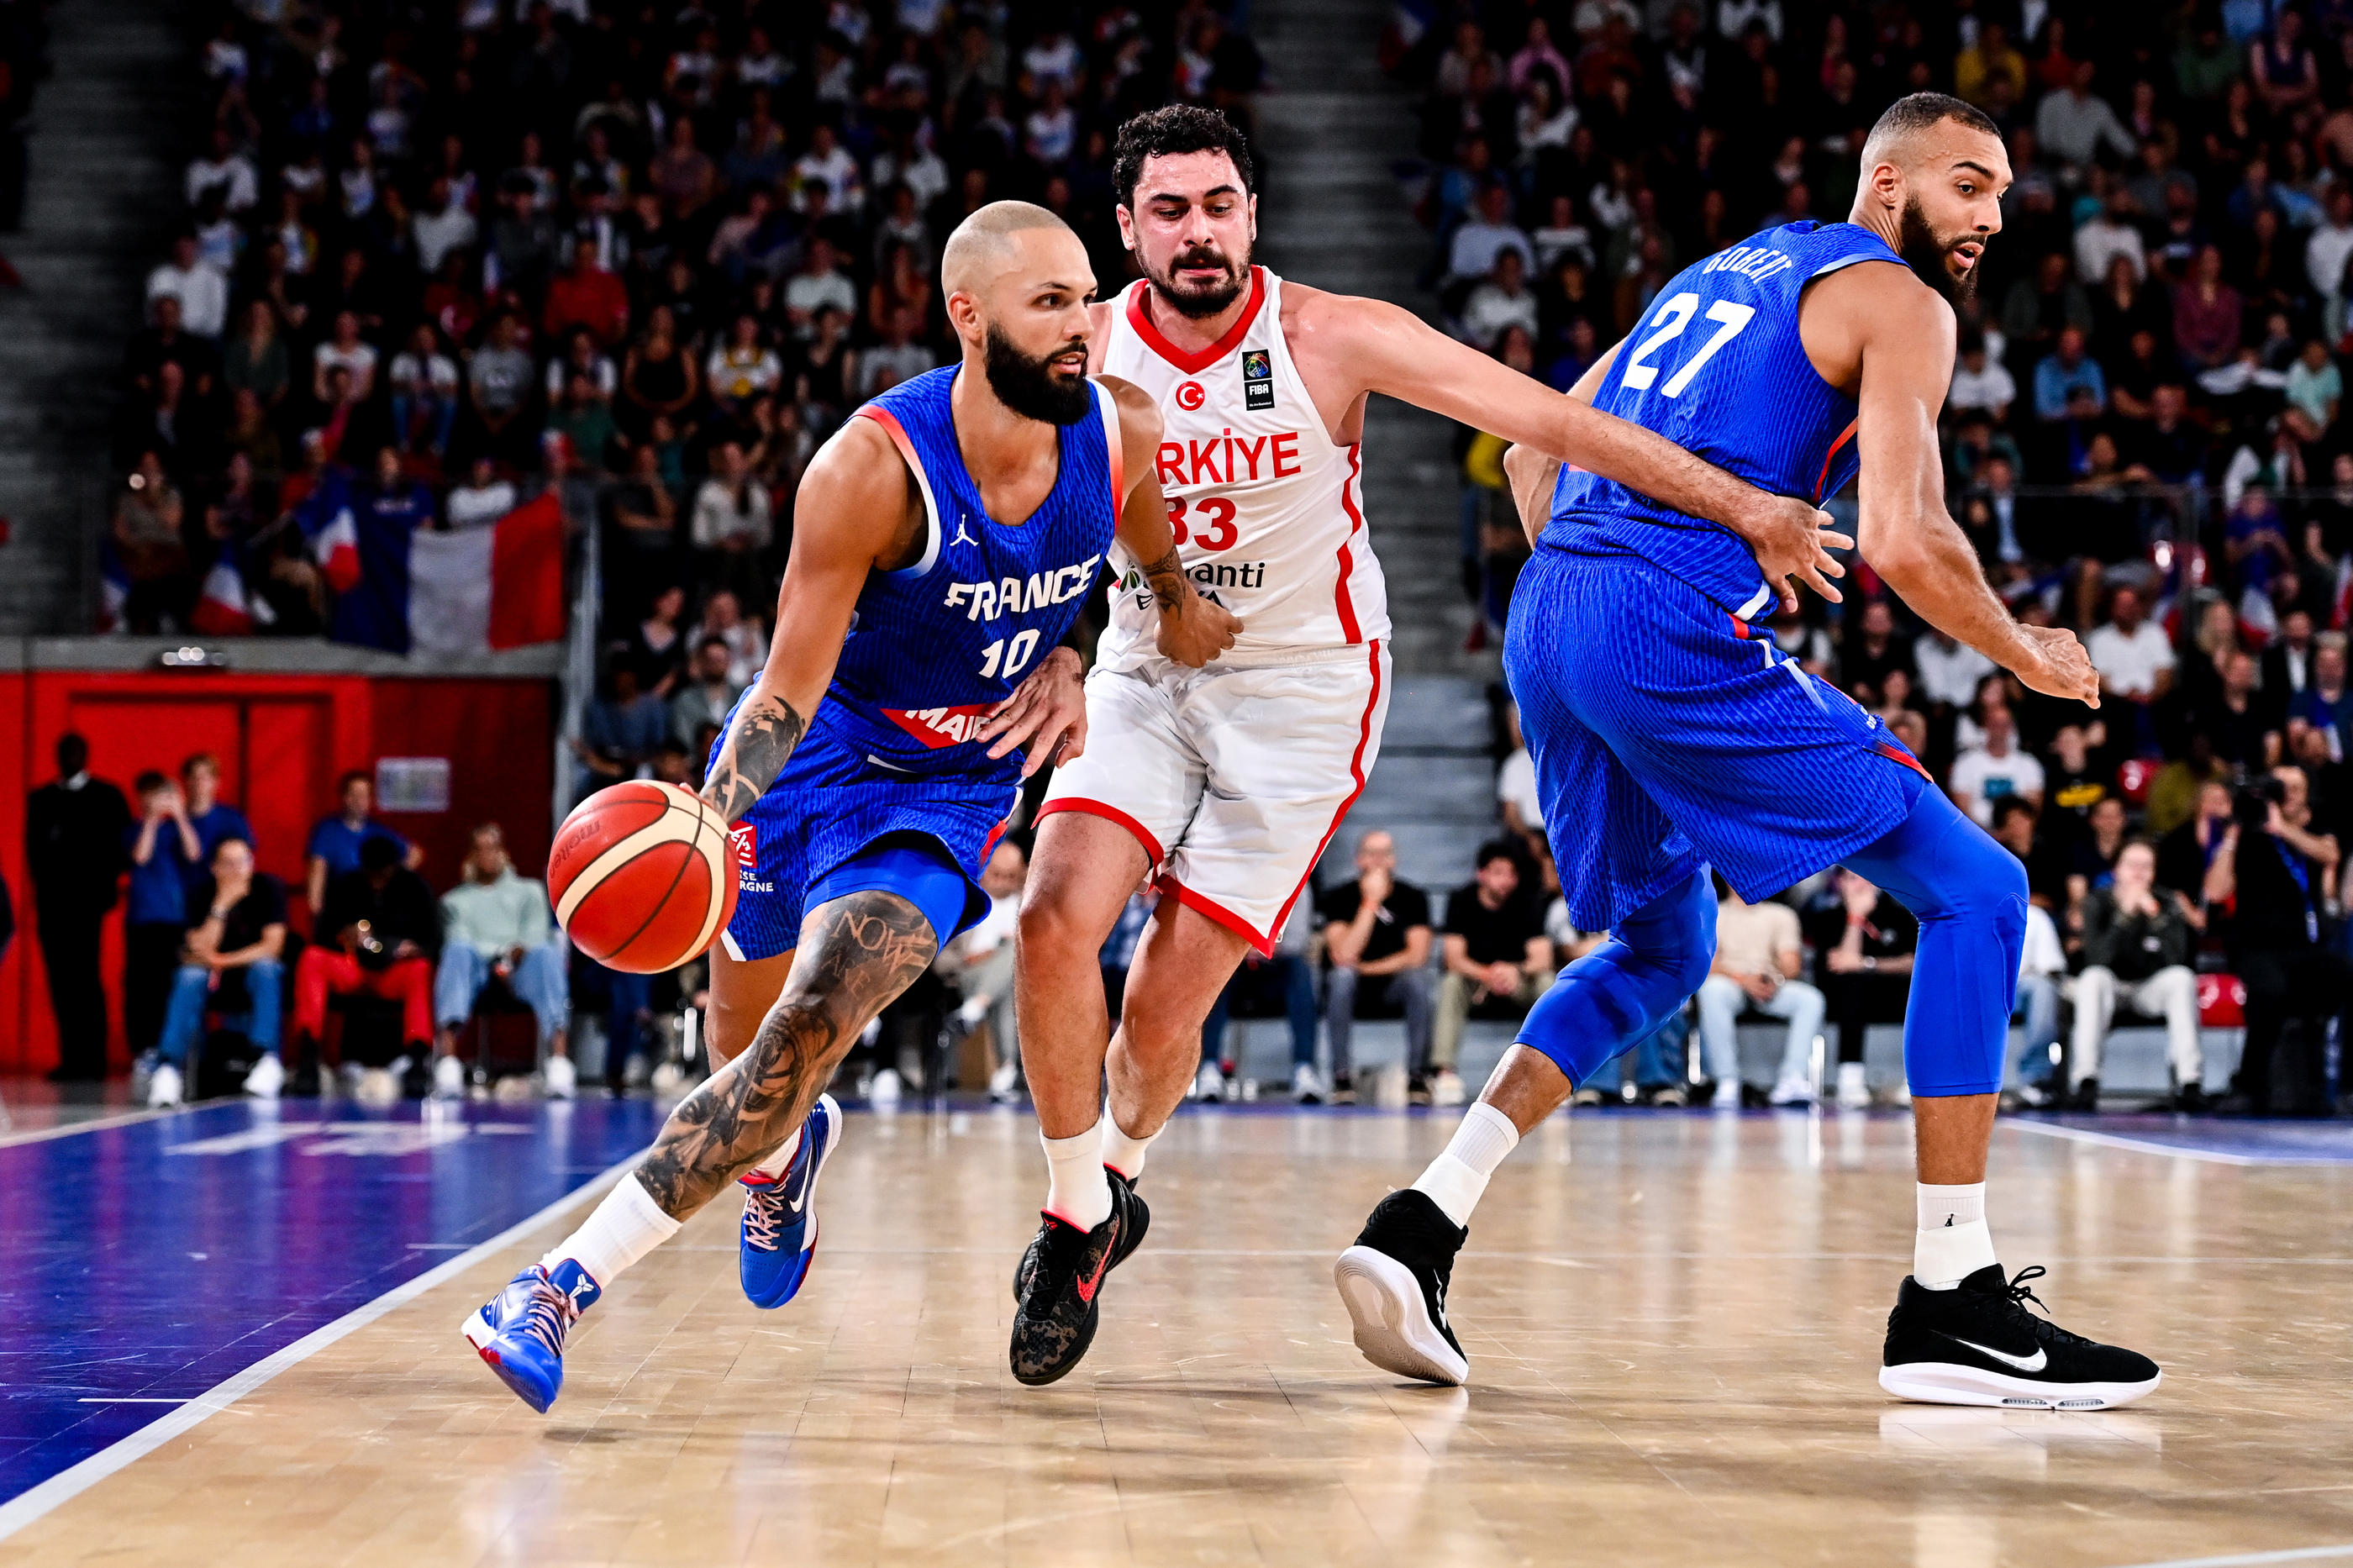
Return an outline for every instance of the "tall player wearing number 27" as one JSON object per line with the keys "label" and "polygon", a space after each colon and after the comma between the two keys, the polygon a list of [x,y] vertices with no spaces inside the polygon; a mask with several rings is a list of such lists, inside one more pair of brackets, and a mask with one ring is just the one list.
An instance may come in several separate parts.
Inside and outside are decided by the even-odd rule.
{"label": "tall player wearing number 27", "polygon": [[[1589,1076],[1680,1007],[1708,973],[1714,948],[1710,866],[1753,902],[1841,862],[1897,896],[1922,926],[1905,1034],[1919,1179],[1914,1267],[1888,1323],[1880,1382],[1890,1394],[1930,1402],[2059,1408],[2119,1405],[2154,1390],[2160,1373],[2147,1357],[2073,1335],[2028,1310],[2034,1268],[2005,1279],[1985,1221],[1985,1169],[2025,923],[2026,881],[2019,863],[1961,815],[1876,719],[1787,658],[1751,620],[1774,596],[1750,553],[1729,533],[1588,473],[1559,472],[1530,452],[1507,459],[1525,522],[1542,532],[1515,593],[1504,658],[1546,805],[1564,893],[1578,927],[1614,933],[1540,1000],[1450,1145],[1412,1187],[1386,1197],[1335,1270],[1361,1350],[1382,1368],[1447,1384],[1464,1381],[1468,1363],[1446,1319],[1445,1293],[1469,1215],[1504,1154]],[[1577,394],[1767,488],[1821,499],[1860,472],[1860,549],[1883,579],[1930,624],[1984,652],[2038,691],[2097,703],[2097,679],[2073,636],[2012,621],[1944,507],[1936,419],[1952,373],[1956,300],[1968,296],[2010,175],[1997,127],[1965,102],[1924,92],[1892,105],[1868,138],[1850,221],[1782,225],[1688,268],[1661,289],[1649,317],[1580,382]]]}
{"label": "tall player wearing number 27", "polygon": [[742,896],[712,964],[712,1075],[674,1109],[651,1151],[579,1228],[465,1323],[466,1336],[517,1395],[543,1412],[559,1391],[567,1331],[613,1279],[735,1179],[748,1187],[740,1245],[743,1286],[757,1306],[779,1307],[801,1288],[818,1237],[811,1194],[841,1125],[821,1086],[867,1024],[988,907],[976,881],[1024,777],[1056,752],[1083,743],[1073,659],[1057,648],[1115,539],[1147,569],[1161,597],[1157,645],[1177,665],[1201,665],[1231,642],[1232,617],[1189,592],[1151,465],[1161,428],[1155,405],[1134,387],[1085,374],[1094,282],[1082,244],[1055,215],[1025,203],[984,205],[950,236],[941,267],[948,317],[963,346],[962,363],[905,382],[859,410],[819,452],[803,479],[770,657],[716,745],[702,796],[746,837]]}

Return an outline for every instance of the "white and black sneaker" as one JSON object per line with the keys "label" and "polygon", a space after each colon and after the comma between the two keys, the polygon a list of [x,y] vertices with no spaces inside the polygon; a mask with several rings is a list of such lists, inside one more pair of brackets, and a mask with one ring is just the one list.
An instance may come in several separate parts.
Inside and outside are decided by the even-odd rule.
{"label": "white and black sneaker", "polygon": [[1467,1382],[1468,1362],[1447,1320],[1445,1300],[1453,1260],[1468,1237],[1467,1227],[1456,1226],[1429,1195],[1410,1187],[1389,1194],[1376,1206],[1356,1240],[1335,1263],[1335,1281],[1353,1321],[1355,1344],[1372,1364],[1399,1375],[1439,1384],[1460,1385]]}
{"label": "white and black sneaker", "polygon": [[2026,1282],[2046,1273],[2041,1266],[2028,1267],[2006,1281],[1998,1264],[1970,1273],[1952,1290],[1929,1290],[1907,1276],[1890,1317],[1879,1384],[1899,1398],[1937,1404],[2067,1410],[2105,1409],[2135,1402],[2157,1389],[2163,1374],[2154,1362],[2137,1352],[2085,1339],[2030,1310],[2026,1303],[2042,1305]]}

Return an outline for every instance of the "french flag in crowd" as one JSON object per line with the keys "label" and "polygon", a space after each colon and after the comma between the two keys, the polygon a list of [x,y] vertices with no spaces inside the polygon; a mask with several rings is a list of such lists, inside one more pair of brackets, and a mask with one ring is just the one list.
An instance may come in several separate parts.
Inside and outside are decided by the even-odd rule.
{"label": "french flag in crowd", "polygon": [[337,594],[349,593],[361,582],[362,565],[356,521],[346,497],[336,497],[340,503],[311,536],[311,550],[329,586]]}
{"label": "french flag in crowd", "polygon": [[552,489],[504,515],[493,524],[444,531],[420,530],[412,537],[407,620],[414,649],[446,654],[481,653],[560,640],[565,633],[564,574],[565,524],[558,496]]}
{"label": "french flag in crowd", "polygon": [[190,615],[190,627],[194,632],[213,637],[249,635],[259,626],[266,626],[277,619],[265,600],[249,595],[245,584],[243,550],[233,542],[215,563],[205,578]]}

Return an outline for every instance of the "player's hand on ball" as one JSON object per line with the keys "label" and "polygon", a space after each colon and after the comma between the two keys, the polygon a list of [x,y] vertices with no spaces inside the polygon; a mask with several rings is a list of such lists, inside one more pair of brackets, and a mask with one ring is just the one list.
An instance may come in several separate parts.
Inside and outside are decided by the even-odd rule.
{"label": "player's hand on ball", "polygon": [[1024,778],[1029,777],[1050,762],[1067,762],[1082,755],[1086,735],[1087,721],[1082,682],[1083,666],[1076,650],[1065,647],[1054,648],[1012,694],[991,712],[982,727],[981,738],[994,741],[987,755],[995,760],[1019,747],[1025,749]]}
{"label": "player's hand on ball", "polygon": [[1830,515],[1799,498],[1759,495],[1759,503],[1747,527],[1737,530],[1751,548],[1785,612],[1799,608],[1796,584],[1802,583],[1829,603],[1841,602],[1841,593],[1828,579],[1844,575],[1844,568],[1828,551],[1852,546],[1852,538],[1828,529]]}
{"label": "player's hand on ball", "polygon": [[1156,644],[1160,655],[1188,668],[1201,668],[1232,646],[1243,624],[1221,605],[1196,593],[1182,605],[1164,611],[1159,619]]}
{"label": "player's hand on ball", "polygon": [[2017,626],[2026,654],[2010,668],[2030,689],[2049,695],[2080,700],[2095,709],[2100,705],[2099,678],[2084,646],[2072,632],[2059,628],[2021,624]]}

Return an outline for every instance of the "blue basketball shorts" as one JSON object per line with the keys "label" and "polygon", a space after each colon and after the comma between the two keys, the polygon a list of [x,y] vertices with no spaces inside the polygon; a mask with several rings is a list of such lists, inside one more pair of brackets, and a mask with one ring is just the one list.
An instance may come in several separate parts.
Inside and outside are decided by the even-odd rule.
{"label": "blue basketball shorts", "polygon": [[[942,944],[979,920],[990,905],[977,880],[1019,796],[996,763],[985,778],[965,773],[916,774],[881,768],[828,729],[818,727],[795,750],[782,774],[732,831],[742,858],[737,907],[723,939],[730,955],[744,961],[770,958],[796,948],[807,910],[849,892],[876,888],[902,894],[925,913]],[[943,859],[964,881],[961,905],[935,873]],[[907,845],[938,852],[908,857],[895,851]]]}
{"label": "blue basketball shorts", "polygon": [[1504,662],[1534,762],[1564,895],[1579,929],[1608,930],[1708,864],[1750,901],[1769,897],[1878,839],[1904,820],[1929,780],[1918,763],[1874,716],[1779,653],[1767,629],[1746,623],[1669,573],[1638,557],[1539,550],[1520,574],[1508,623]]}

